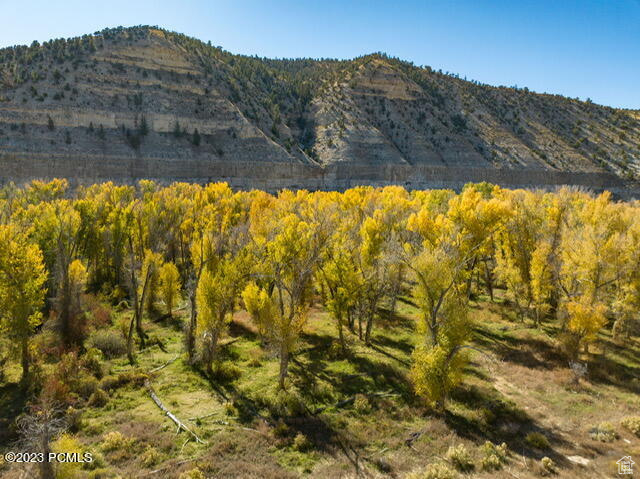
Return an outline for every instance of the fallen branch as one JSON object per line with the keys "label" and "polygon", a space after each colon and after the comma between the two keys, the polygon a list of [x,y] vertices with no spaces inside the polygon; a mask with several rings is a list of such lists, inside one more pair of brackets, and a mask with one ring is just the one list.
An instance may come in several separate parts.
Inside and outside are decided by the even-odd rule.
{"label": "fallen branch", "polygon": [[159,399],[148,380],[145,380],[145,386],[147,389],[150,396],[155,403],[178,427],[178,431],[183,430],[189,433],[198,443],[203,444],[207,444],[202,440],[181,421],[172,413],[166,408],[160,399]]}
{"label": "fallen branch", "polygon": [[212,412],[214,413],[207,414],[202,416],[187,418],[188,421],[196,421],[204,419],[219,414],[219,412]]}
{"label": "fallen branch", "polygon": [[179,357],[179,355],[176,355],[176,356],[168,361],[162,365],[153,369],[148,372],[150,374],[158,371],[164,368],[170,364],[176,361]]}
{"label": "fallen branch", "polygon": [[219,345],[220,348],[226,347],[242,339],[241,337],[236,337],[238,338],[235,338],[225,342],[221,342]]}

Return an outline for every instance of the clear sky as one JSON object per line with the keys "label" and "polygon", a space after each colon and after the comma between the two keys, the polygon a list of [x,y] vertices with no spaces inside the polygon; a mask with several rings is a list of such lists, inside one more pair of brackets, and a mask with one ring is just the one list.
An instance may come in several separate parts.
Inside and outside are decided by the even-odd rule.
{"label": "clear sky", "polygon": [[223,47],[231,52],[271,57],[315,57],[348,58],[378,51],[490,84],[526,87],[539,92],[558,93],[617,107],[640,108],[640,0],[461,0],[457,1],[403,0],[389,1],[367,0],[209,0],[104,0],[100,1],[0,0],[0,47],[90,33],[106,27],[148,24],[187,34]]}

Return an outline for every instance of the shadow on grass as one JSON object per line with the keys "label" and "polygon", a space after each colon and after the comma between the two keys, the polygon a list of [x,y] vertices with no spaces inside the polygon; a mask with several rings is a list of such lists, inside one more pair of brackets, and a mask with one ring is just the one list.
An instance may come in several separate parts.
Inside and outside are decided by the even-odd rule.
{"label": "shadow on grass", "polygon": [[382,308],[378,308],[378,312],[377,325],[386,328],[401,328],[405,330],[412,331],[415,329],[415,321],[411,318],[396,311],[380,307]]}
{"label": "shadow on grass", "polygon": [[17,435],[13,426],[15,420],[24,409],[26,405],[28,397],[24,390],[19,383],[7,383],[0,386],[0,448],[7,446],[13,441],[17,439]]}
{"label": "shadow on grass", "polygon": [[[500,398],[497,392],[471,385],[456,389],[451,396],[451,400],[463,406],[466,410],[475,412],[469,415],[459,414],[450,406],[444,414],[445,423],[460,436],[476,442],[482,442],[489,440],[495,444],[506,443],[511,451],[536,460],[548,456],[561,466],[567,466],[568,462],[563,454],[557,452],[556,448],[571,446],[568,442],[552,430],[544,427],[511,401]],[[541,433],[549,440],[551,447],[543,450],[531,447],[525,440],[528,433]]]}
{"label": "shadow on grass", "polygon": [[512,336],[508,334],[502,334],[477,327],[474,330],[474,343],[481,347],[494,352],[498,355],[500,360],[522,365],[527,367],[539,369],[550,370],[556,369],[560,367],[565,368],[567,365],[566,357],[553,345],[548,342],[541,339],[533,338],[520,338]]}

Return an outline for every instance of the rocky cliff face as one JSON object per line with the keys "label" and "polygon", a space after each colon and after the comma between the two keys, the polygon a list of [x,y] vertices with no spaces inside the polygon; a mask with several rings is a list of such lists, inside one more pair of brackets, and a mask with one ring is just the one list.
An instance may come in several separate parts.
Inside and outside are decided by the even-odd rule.
{"label": "rocky cliff face", "polygon": [[640,179],[640,112],[619,110],[557,96],[536,94],[521,89],[489,87],[375,54],[349,61],[273,60],[236,56],[185,36],[148,27],[108,30],[79,38],[0,50],[0,176],[3,180],[53,176],[126,180],[149,177],[167,180],[182,179],[260,178],[273,180],[273,185],[295,186],[295,179],[329,177],[337,170],[342,180],[349,181],[349,172],[371,171],[371,181],[393,182],[388,165],[401,166],[402,178],[412,177],[410,171],[457,172],[463,182],[466,170],[486,171],[487,178],[509,179],[509,170],[520,183],[529,171],[538,184],[546,171],[563,184],[569,182],[563,172],[594,175],[594,183],[632,181]]}

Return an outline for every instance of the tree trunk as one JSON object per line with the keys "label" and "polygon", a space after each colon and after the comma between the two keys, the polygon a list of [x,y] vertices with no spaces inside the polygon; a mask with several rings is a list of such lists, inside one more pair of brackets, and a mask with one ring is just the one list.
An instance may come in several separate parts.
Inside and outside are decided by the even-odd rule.
{"label": "tree trunk", "polygon": [[353,315],[353,313],[350,308],[347,313],[347,317],[348,327],[350,331],[354,334],[355,334],[355,319]]}
{"label": "tree trunk", "polygon": [[131,319],[128,333],[127,338],[127,356],[129,361],[131,365],[135,365],[135,359],[133,355],[133,335],[135,323],[135,313]]}
{"label": "tree trunk", "polygon": [[213,375],[212,363],[216,360],[218,343],[221,331],[221,327],[217,327],[211,332],[210,337],[208,341],[208,346],[206,349],[204,357],[205,363],[205,368],[209,377],[212,377]]}
{"label": "tree trunk", "polygon": [[142,327],[142,323],[141,321],[142,315],[142,311],[136,311],[134,315],[135,321],[135,328],[137,335],[138,336],[140,340],[140,344],[141,348],[145,348],[145,341],[146,335]]}
{"label": "tree trunk", "polygon": [[197,324],[197,317],[196,300],[195,287],[193,291],[189,296],[191,308],[189,325],[187,331],[187,351],[190,364],[193,363],[194,358],[195,346],[195,332]]}
{"label": "tree trunk", "polygon": [[70,313],[71,296],[69,291],[70,287],[68,277],[64,277],[63,281],[59,309],[59,315],[58,319],[60,327],[60,332],[65,348],[69,348],[72,344],[71,336]]}
{"label": "tree trunk", "polygon": [[21,339],[21,356],[22,376],[21,381],[23,384],[27,384],[29,379],[29,371],[30,361],[28,343],[28,339],[26,336]]}
{"label": "tree trunk", "polygon": [[338,332],[340,344],[343,355],[347,355],[346,345],[345,341],[342,320],[342,316],[340,315],[337,319]]}
{"label": "tree trunk", "polygon": [[477,263],[479,257],[474,256],[470,265],[467,270],[469,275],[466,281],[466,292],[467,300],[470,300],[474,298],[473,289],[473,277]]}
{"label": "tree trunk", "polygon": [[364,340],[366,345],[370,345],[371,334],[374,320],[374,314],[373,307],[369,312],[369,314],[367,320],[365,336]]}
{"label": "tree trunk", "polygon": [[289,352],[286,346],[283,341],[280,350],[280,360],[279,383],[279,388],[283,390],[286,389],[285,382],[288,371],[289,356]]}
{"label": "tree trunk", "polygon": [[40,479],[55,479],[55,475],[52,463],[49,461],[50,445],[49,431],[46,428],[42,435],[41,442],[41,451],[43,454],[43,460],[39,463],[40,475]]}

